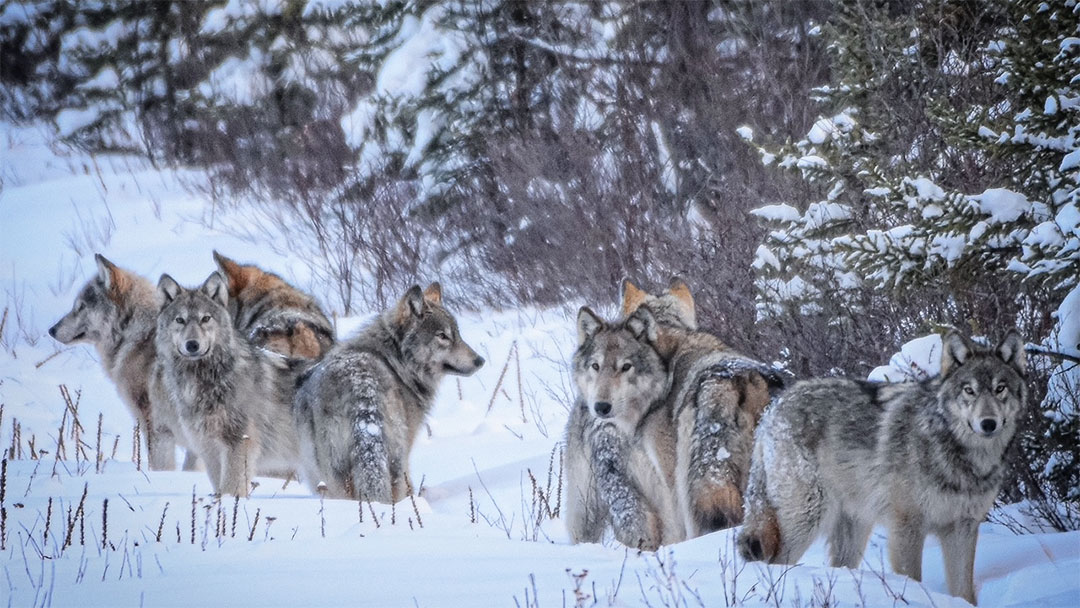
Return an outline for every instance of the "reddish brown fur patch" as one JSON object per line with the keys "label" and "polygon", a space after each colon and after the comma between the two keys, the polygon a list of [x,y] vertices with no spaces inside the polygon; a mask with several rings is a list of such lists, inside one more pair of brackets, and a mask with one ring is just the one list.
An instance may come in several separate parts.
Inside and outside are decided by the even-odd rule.
{"label": "reddish brown fur patch", "polygon": [[442,300],[442,296],[441,285],[437,282],[432,282],[423,292],[423,296],[426,301],[437,306],[441,306]]}
{"label": "reddish brown fur patch", "polygon": [[771,563],[779,556],[781,547],[781,535],[778,520],[775,509],[768,505],[763,514],[764,519],[759,529],[759,540],[765,560]]}
{"label": "reddish brown fur patch", "polygon": [[322,354],[322,347],[315,332],[310,327],[305,324],[298,324],[294,329],[292,336],[289,338],[290,350],[289,355],[293,357],[298,357],[310,359],[318,359]]}
{"label": "reddish brown fur patch", "polygon": [[646,292],[640,289],[636,286],[628,279],[624,279],[622,293],[623,298],[622,305],[622,316],[627,317],[634,313],[648,296]]}
{"label": "reddish brown fur patch", "polygon": [[229,297],[236,297],[239,292],[248,282],[247,275],[244,271],[244,267],[232,260],[214,251],[214,257],[219,267],[224,274],[229,286]]}
{"label": "reddish brown fur patch", "polygon": [[753,417],[753,426],[756,427],[764,411],[771,399],[767,383],[761,375],[754,373],[748,377],[742,388],[743,392],[741,403],[741,408]]}
{"label": "reddish brown fur patch", "polygon": [[110,275],[110,285],[108,293],[109,298],[118,304],[122,304],[126,299],[127,294],[132,290],[136,279],[128,272],[114,265],[109,264],[108,268]]}
{"label": "reddish brown fur patch", "polygon": [[712,485],[696,493],[694,497],[694,512],[714,522],[720,521],[722,515],[724,528],[741,524],[743,520],[743,497],[738,488],[730,484],[723,485]]}
{"label": "reddish brown fur patch", "polygon": [[[253,300],[262,295],[278,289],[290,287],[281,278],[274,274],[265,271],[254,265],[248,265],[240,264],[216,252],[214,256],[220,268],[225,275],[229,285],[229,297]],[[291,288],[285,290],[291,293]]]}

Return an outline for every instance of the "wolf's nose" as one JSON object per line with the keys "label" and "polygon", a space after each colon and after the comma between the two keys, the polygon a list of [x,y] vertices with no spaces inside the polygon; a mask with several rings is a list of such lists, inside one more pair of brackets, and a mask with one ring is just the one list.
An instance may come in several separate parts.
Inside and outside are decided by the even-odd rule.
{"label": "wolf's nose", "polygon": [[997,426],[997,421],[991,418],[984,418],[980,423],[980,427],[983,432],[988,434],[992,433],[996,430]]}
{"label": "wolf's nose", "polygon": [[605,417],[609,416],[612,410],[612,405],[608,402],[597,402],[595,405],[595,410],[598,416]]}
{"label": "wolf's nose", "polygon": [[51,337],[55,338],[57,330],[55,324],[54,326],[50,327],[48,331],[48,333]]}
{"label": "wolf's nose", "polygon": [[188,340],[185,344],[185,348],[189,354],[195,354],[199,349],[199,343],[194,340]]}
{"label": "wolf's nose", "polygon": [[477,369],[483,365],[485,361],[483,357],[477,356],[474,360],[474,365]]}

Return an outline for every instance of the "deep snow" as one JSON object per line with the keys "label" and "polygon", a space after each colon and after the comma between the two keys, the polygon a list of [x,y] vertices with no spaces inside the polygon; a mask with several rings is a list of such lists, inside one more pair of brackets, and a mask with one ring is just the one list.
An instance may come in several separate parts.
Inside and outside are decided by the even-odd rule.
{"label": "deep snow", "polygon": [[[644,555],[613,543],[571,546],[561,521],[547,517],[529,474],[557,510],[559,448],[571,390],[566,363],[575,344],[571,309],[487,311],[460,314],[462,336],[489,361],[475,377],[445,380],[433,415],[411,458],[412,479],[422,481],[421,497],[391,507],[317,498],[298,483],[264,478],[249,500],[234,501],[215,502],[204,473],[139,471],[131,460],[133,422],[88,346],[60,347],[45,330],[68,309],[77,290],[94,272],[94,251],[155,281],[165,270],[187,285],[198,283],[213,269],[212,248],[241,261],[255,261],[322,295],[326,290],[272,233],[254,229],[242,213],[221,209],[185,188],[202,180],[200,174],[153,169],[128,158],[89,157],[50,147],[46,131],[0,125],[0,287],[8,316],[0,337],[0,448],[10,449],[15,424],[20,425],[24,459],[8,461],[5,498],[7,543],[0,553],[0,604],[65,606],[320,605],[418,606],[727,605],[734,602],[775,605],[965,605],[946,595],[939,546],[930,538],[924,554],[923,584],[889,573],[882,530],[872,537],[863,570],[828,569],[823,542],[815,545],[797,568],[766,567],[734,559],[730,529]],[[983,524],[974,569],[981,605],[1080,605],[1080,532],[1015,534],[1001,524]],[[57,435],[65,409],[59,386],[64,384],[76,398],[90,462],[74,458],[67,419],[67,459],[56,462]],[[86,487],[82,540],[76,523],[66,549],[68,508],[74,513]],[[375,312],[338,320],[338,335],[347,336]],[[99,413],[102,421],[103,474],[94,471]],[[1018,508],[1008,508],[994,519],[1026,520]],[[27,459],[30,439],[42,453],[39,460]],[[107,541],[102,549],[104,502],[107,498]],[[460,294],[446,284],[451,309]],[[899,354],[895,366],[911,364]]]}

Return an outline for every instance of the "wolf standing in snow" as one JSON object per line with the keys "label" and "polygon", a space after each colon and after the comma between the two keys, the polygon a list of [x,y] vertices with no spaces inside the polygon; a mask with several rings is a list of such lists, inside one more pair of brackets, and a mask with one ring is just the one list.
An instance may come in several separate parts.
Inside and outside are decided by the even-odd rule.
{"label": "wolf standing in snow", "polygon": [[667,407],[675,426],[677,456],[675,489],[687,534],[691,537],[739,524],[743,516],[742,503],[749,473],[755,428],[773,393],[783,386],[783,378],[770,366],[735,352],[713,335],[697,330],[694,301],[689,288],[682,280],[674,278],[665,292],[655,296],[640,289],[626,278],[622,285],[622,312],[626,318],[643,309],[649,310],[658,320],[657,349],[670,367],[671,381]]}
{"label": "wolf standing in snow", "polygon": [[290,357],[309,359],[319,359],[335,343],[333,326],[313,298],[288,283],[278,275],[267,272],[254,265],[240,264],[214,250],[213,257],[228,283],[229,311],[236,328],[253,344]]}
{"label": "wolf standing in snow", "polygon": [[668,369],[656,347],[657,325],[650,310],[643,308],[620,323],[605,323],[587,307],[580,309],[577,321],[579,344],[573,358],[573,376],[578,395],[568,423],[566,467],[567,485],[567,526],[573,542],[597,542],[610,522],[617,540],[629,547],[647,550],[685,539],[686,534],[675,494],[675,434],[666,397],[670,386]]}
{"label": "wolf standing in snow", "polygon": [[353,338],[336,346],[301,379],[293,411],[302,442],[305,476],[313,491],[321,481],[329,496],[389,503],[402,499],[409,494],[408,459],[415,438],[432,407],[439,382],[447,373],[467,377],[485,362],[460,336],[455,318],[443,308],[439,283],[434,283],[422,292],[419,286],[411,287],[401,300]]}
{"label": "wolf standing in snow", "polygon": [[290,360],[252,345],[234,328],[228,310],[228,294],[225,279],[214,271],[198,289],[185,289],[168,275],[162,275],[158,287],[163,305],[157,319],[156,345],[157,359],[151,379],[150,391],[154,402],[171,404],[188,444],[194,448],[203,460],[215,492],[246,497],[250,488],[250,480],[254,471],[276,471],[296,469],[299,452],[297,437],[290,413],[291,402],[301,360]]}
{"label": "wolf standing in snow", "polygon": [[940,537],[949,592],[974,604],[973,568],[978,526],[988,513],[1005,475],[1003,458],[1026,402],[1025,361],[1022,340],[1011,330],[995,349],[978,346],[954,331],[944,337],[941,376],[921,382],[884,384],[835,379],[810,380],[793,386],[766,414],[759,428],[746,500],[747,522],[737,541],[745,559],[794,564],[821,533],[828,534],[832,566],[858,567],[873,525],[881,520],[889,525],[889,556],[894,571],[921,581],[922,548],[928,532]]}
{"label": "wolf standing in snow", "polygon": [[158,309],[154,286],[142,277],[118,267],[101,255],[95,254],[98,274],[84,286],[75,300],[72,310],[48,330],[51,337],[64,344],[85,342],[93,345],[97,350],[106,373],[116,386],[121,398],[138,421],[146,436],[150,469],[155,470],[171,470],[176,468],[175,456],[176,438],[171,413],[152,401],[148,389],[150,373],[156,357],[155,338]]}

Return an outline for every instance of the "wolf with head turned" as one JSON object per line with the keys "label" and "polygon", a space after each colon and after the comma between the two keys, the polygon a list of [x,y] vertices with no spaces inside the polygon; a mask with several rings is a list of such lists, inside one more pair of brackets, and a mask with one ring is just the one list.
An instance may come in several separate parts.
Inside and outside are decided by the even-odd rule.
{"label": "wolf with head turned", "polygon": [[96,348],[106,373],[115,384],[121,398],[135,417],[146,436],[149,466],[153,470],[175,470],[176,422],[170,411],[151,400],[148,388],[151,370],[156,357],[155,339],[158,305],[153,285],[140,276],[117,266],[99,254],[95,254],[98,273],[80,291],[70,311],[49,329],[49,334],[62,344],[89,343]]}
{"label": "wolf with head turned", "polygon": [[566,519],[572,542],[598,542],[610,524],[616,539],[628,547],[649,550],[685,539],[686,532],[675,495],[675,434],[667,397],[670,386],[669,369],[656,347],[658,326],[650,311],[641,309],[622,322],[604,322],[585,306],[577,315],[578,343],[571,368],[577,397],[567,425],[566,472]]}
{"label": "wolf with head turned", "polygon": [[768,410],[759,427],[746,500],[747,520],[737,542],[745,559],[791,564],[796,562],[820,534],[827,534],[832,566],[859,567],[873,524],[887,523],[890,562],[895,571],[920,581],[923,543],[928,533],[940,537],[949,592],[974,604],[973,564],[979,525],[991,507],[1006,473],[1004,456],[1025,407],[1027,393],[1023,344],[1017,332],[1011,330],[996,348],[981,347],[954,331],[944,337],[941,375],[923,382],[875,383],[838,379],[818,379],[797,383]]}
{"label": "wolf with head turned", "polygon": [[279,276],[251,264],[241,264],[215,251],[212,255],[228,284],[229,298],[229,311],[235,326],[246,339],[256,345],[289,357],[307,359],[319,359],[335,342],[333,326],[314,298],[291,285]]}
{"label": "wolf with head turned", "polygon": [[162,306],[157,318],[156,343],[157,358],[151,377],[150,392],[155,403],[165,403],[171,406],[186,441],[203,459],[215,493],[243,496],[249,494],[251,478],[255,472],[295,470],[299,457],[299,444],[290,411],[297,377],[305,362],[292,360],[250,344],[234,327],[228,308],[228,293],[225,279],[214,271],[199,288],[186,289],[168,275],[162,275],[158,287]]}
{"label": "wolf with head turned", "polygon": [[689,287],[681,279],[673,278],[667,290],[657,295],[643,291],[626,278],[622,284],[622,313],[627,318],[639,310],[649,310],[658,320],[657,349],[670,368],[671,386],[667,399],[675,429],[677,461],[675,469],[676,493],[688,536],[692,537],[741,523],[743,515],[742,504],[748,477],[755,428],[772,395],[783,386],[784,378],[770,366],[734,351],[715,336],[697,329],[695,304]]}
{"label": "wolf with head turned", "polygon": [[389,503],[404,499],[411,491],[408,470],[409,455],[419,430],[433,406],[438,384],[446,374],[469,376],[485,362],[461,337],[455,318],[443,307],[441,286],[434,282],[425,291],[413,285],[395,306],[387,310],[350,340],[339,343],[300,380],[293,412],[302,439],[304,475],[312,489],[322,489],[328,496]]}

